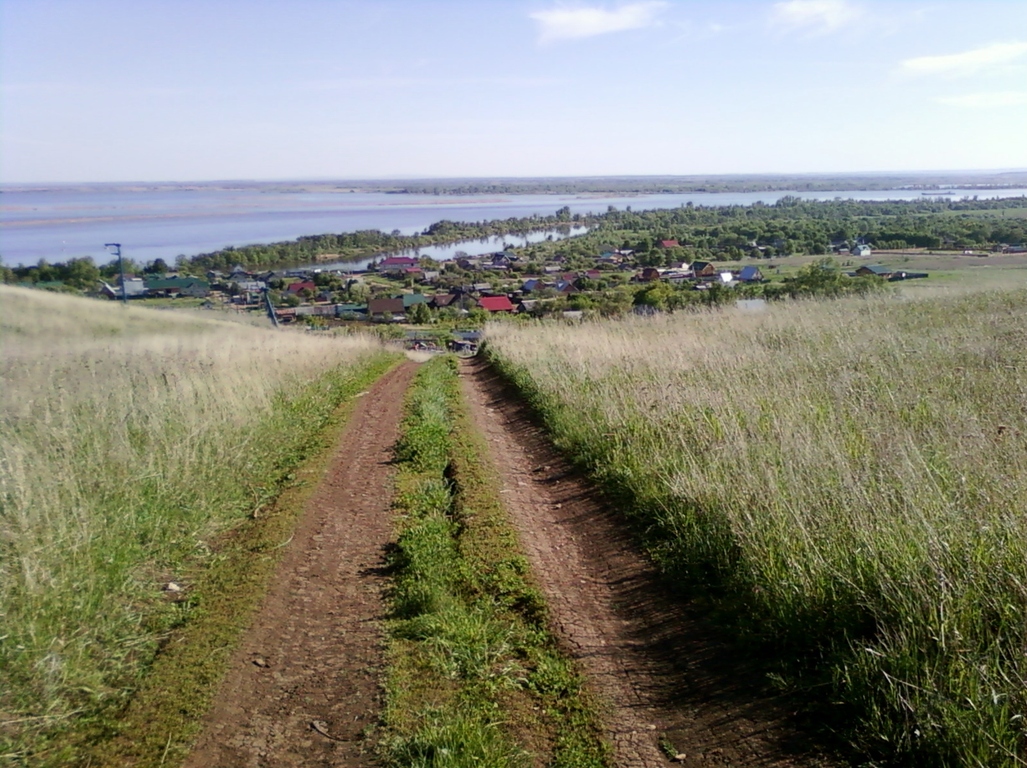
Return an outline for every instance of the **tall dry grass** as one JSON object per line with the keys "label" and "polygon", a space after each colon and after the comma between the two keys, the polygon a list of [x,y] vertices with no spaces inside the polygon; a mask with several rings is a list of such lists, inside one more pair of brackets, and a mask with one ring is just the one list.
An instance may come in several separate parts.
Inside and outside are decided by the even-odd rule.
{"label": "tall dry grass", "polygon": [[357,336],[338,339],[272,331],[238,324],[2,287],[0,309],[3,356],[0,365],[0,659],[0,755],[29,761],[33,753],[59,764],[61,734],[73,722],[104,718],[121,707],[167,630],[186,616],[191,604],[164,599],[160,587],[209,557],[212,539],[259,506],[336,407],[342,385],[381,354],[380,344]]}
{"label": "tall dry grass", "polygon": [[557,441],[621,498],[667,571],[687,583],[705,585],[746,634],[812,666],[833,686],[843,717],[854,719],[859,748],[878,759],[929,765],[1024,765],[1027,751],[1027,292],[1009,291],[923,299],[878,298],[780,304],[760,313],[727,311],[581,325],[488,328],[488,353],[539,409]]}

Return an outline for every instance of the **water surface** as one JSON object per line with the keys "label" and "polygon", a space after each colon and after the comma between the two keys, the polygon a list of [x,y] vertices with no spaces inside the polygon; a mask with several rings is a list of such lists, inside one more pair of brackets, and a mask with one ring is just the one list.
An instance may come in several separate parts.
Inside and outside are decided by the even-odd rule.
{"label": "water surface", "polygon": [[[0,258],[7,264],[36,263],[41,257],[52,262],[89,255],[102,264],[110,259],[103,243],[121,242],[125,256],[142,263],[159,257],[171,262],[179,255],[190,256],[231,246],[292,240],[300,236],[373,229],[410,235],[421,232],[439,220],[476,221],[550,215],[565,205],[575,214],[603,213],[611,206],[639,210],[677,207],[687,203],[698,205],[749,205],[756,202],[773,203],[787,195],[816,200],[841,199],[922,199],[920,190],[717,193],[656,194],[631,196],[537,195],[444,196],[353,192],[294,192],[257,186],[226,188],[205,186],[148,188],[119,186],[88,188],[61,187],[4,189],[0,195]],[[1027,189],[984,190],[952,189],[950,199],[977,196],[983,199],[1026,195]],[[478,253],[471,242],[424,254],[447,259],[457,250]],[[490,243],[489,251],[503,244]]]}

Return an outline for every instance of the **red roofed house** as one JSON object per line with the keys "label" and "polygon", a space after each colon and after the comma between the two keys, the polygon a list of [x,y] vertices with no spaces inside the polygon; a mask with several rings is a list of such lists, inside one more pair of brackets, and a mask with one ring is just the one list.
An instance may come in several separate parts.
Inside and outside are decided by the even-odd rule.
{"label": "red roofed house", "polygon": [[384,259],[379,263],[378,268],[379,272],[401,272],[409,268],[418,266],[418,259],[414,257],[391,256]]}
{"label": "red roofed house", "polygon": [[478,300],[478,306],[490,312],[512,312],[516,309],[507,296],[492,296],[488,297],[484,297]]}
{"label": "red roofed house", "polygon": [[301,281],[290,284],[286,289],[287,293],[294,294],[298,294],[301,290],[306,289],[312,294],[316,293],[317,287],[313,281]]}
{"label": "red roofed house", "polygon": [[673,248],[679,246],[679,242],[675,239],[671,239],[667,240],[661,240],[659,245],[663,248]]}

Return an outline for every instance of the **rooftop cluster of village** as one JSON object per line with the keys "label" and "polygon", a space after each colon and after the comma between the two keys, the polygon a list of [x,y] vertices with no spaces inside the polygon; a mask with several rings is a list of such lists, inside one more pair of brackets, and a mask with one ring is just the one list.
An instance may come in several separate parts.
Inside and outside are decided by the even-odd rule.
{"label": "rooftop cluster of village", "polygon": [[[772,287],[765,270],[773,274],[776,266],[751,264],[728,270],[725,264],[709,261],[675,262],[671,254],[682,251],[677,240],[661,240],[657,246],[668,255],[663,266],[644,266],[631,250],[603,245],[588,259],[551,253],[542,262],[512,249],[479,256],[463,256],[441,263],[417,256],[388,255],[371,262],[365,269],[353,271],[312,268],[252,272],[238,265],[229,272],[209,271],[204,278],[173,275],[125,278],[124,289],[128,298],[189,296],[227,304],[241,311],[273,309],[279,322],[304,322],[320,326],[351,322],[427,324],[438,320],[482,320],[494,314],[524,314],[534,317],[555,316],[573,320],[592,313],[607,316],[633,311],[649,312],[715,298],[759,298]],[[854,277],[866,275],[891,280],[925,276],[918,273],[901,272],[867,263],[846,274]],[[843,251],[865,259],[871,255],[869,245],[857,244]],[[110,298],[121,298],[122,285],[118,282],[103,289]]]}

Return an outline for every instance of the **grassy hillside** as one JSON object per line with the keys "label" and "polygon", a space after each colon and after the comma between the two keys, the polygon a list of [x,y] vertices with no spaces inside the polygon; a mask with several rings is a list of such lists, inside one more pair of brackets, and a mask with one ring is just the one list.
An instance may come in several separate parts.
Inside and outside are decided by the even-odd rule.
{"label": "grassy hillside", "polygon": [[789,663],[790,681],[817,691],[833,690],[835,718],[865,755],[894,764],[1016,766],[1027,760],[1027,396],[1027,292],[1009,291],[922,299],[880,298],[788,303],[757,313],[726,311],[577,326],[495,327],[489,330],[489,353],[538,408],[558,443],[621,500],[669,576],[693,588],[699,586],[748,639]]}
{"label": "grassy hillside", "polygon": [[297,463],[307,455],[338,406],[385,357],[380,345],[363,338],[330,339],[270,330],[177,313],[148,310],[4,287],[0,289],[0,382],[0,625],[0,755],[16,764],[59,765],[71,762],[82,739],[102,739],[139,683],[162,641],[194,611],[188,578],[201,578],[220,534],[255,513],[277,493]]}

